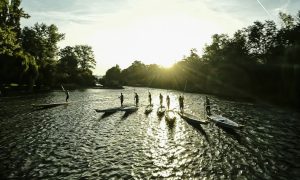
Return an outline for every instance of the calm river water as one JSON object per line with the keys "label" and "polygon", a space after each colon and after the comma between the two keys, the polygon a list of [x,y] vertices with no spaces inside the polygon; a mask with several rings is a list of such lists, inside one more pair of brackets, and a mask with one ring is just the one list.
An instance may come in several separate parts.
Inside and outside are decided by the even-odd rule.
{"label": "calm river water", "polygon": [[[138,111],[129,115],[119,112],[106,116],[96,112],[94,108],[107,108],[119,106],[118,96],[123,92],[125,99],[125,104],[133,104],[133,88],[128,87],[123,90],[111,90],[89,89],[81,91],[70,91],[70,105],[38,110],[32,109],[31,104],[36,103],[63,102],[65,97],[64,93],[57,91],[49,93],[28,96],[0,98],[0,178],[45,179],[157,179],[165,178],[174,179],[294,179],[300,178],[300,115],[296,112],[254,104],[224,100],[213,96],[209,96],[214,105],[213,112],[223,115],[238,123],[245,125],[243,130],[233,131],[219,127],[212,123],[205,125],[191,125],[178,116],[174,123],[169,123],[164,118],[158,118],[155,111],[146,116],[144,112],[147,99],[148,89],[152,94],[155,107],[159,104],[158,96],[161,92],[165,97],[168,93],[171,98],[171,108],[177,108],[178,97],[182,92],[155,89],[135,88],[136,92],[140,95],[140,107]],[[203,109],[204,95],[185,93],[185,109],[205,119]]]}

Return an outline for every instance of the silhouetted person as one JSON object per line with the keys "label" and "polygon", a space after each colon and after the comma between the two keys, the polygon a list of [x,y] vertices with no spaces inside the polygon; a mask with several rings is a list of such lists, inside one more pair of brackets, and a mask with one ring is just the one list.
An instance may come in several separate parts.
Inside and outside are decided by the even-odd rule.
{"label": "silhouetted person", "polygon": [[69,96],[69,91],[67,90],[65,90],[66,98],[66,102],[68,102]]}
{"label": "silhouetted person", "polygon": [[206,107],[206,111],[207,115],[211,115],[210,102],[209,98],[206,96],[205,107]]}
{"label": "silhouetted person", "polygon": [[184,97],[183,96],[179,96],[179,101],[180,111],[183,112],[184,108]]}
{"label": "silhouetted person", "polygon": [[150,92],[148,92],[148,97],[150,105],[152,104],[152,97]]}
{"label": "silhouetted person", "polygon": [[170,103],[170,99],[169,95],[167,95],[166,99],[167,105],[168,110],[169,109]]}
{"label": "silhouetted person", "polygon": [[68,102],[69,96],[69,91],[64,89],[65,88],[61,85],[62,90],[65,92],[66,96],[66,102]]}
{"label": "silhouetted person", "polygon": [[139,101],[139,97],[137,93],[136,92],[134,97],[136,106],[138,106]]}
{"label": "silhouetted person", "polygon": [[162,106],[163,102],[163,97],[161,93],[160,94],[159,96],[160,100],[160,106]]}
{"label": "silhouetted person", "polygon": [[120,97],[118,98],[120,98],[121,106],[123,106],[124,97],[122,93],[121,93]]}

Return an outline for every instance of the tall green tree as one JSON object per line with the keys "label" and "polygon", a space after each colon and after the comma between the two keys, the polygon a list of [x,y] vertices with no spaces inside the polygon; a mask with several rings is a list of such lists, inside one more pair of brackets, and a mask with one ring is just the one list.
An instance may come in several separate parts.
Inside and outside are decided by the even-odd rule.
{"label": "tall green tree", "polygon": [[60,50],[59,54],[60,58],[58,63],[57,65],[59,72],[61,81],[69,83],[75,83],[81,85],[92,85],[95,83],[95,79],[93,75],[92,74],[92,69],[95,67],[96,61],[95,62],[93,51],[91,47],[86,45],[77,45],[73,47],[69,46],[68,46]]}
{"label": "tall green tree", "polygon": [[33,27],[25,27],[22,31],[22,45],[25,51],[29,52],[29,53],[35,57],[39,66],[43,66],[53,61],[57,58],[59,47],[58,49],[57,43],[62,40],[64,39],[64,34],[58,32],[58,30],[57,26],[53,25],[48,26],[44,23],[40,24],[36,23]]}
{"label": "tall green tree", "polygon": [[33,27],[25,27],[22,31],[22,46],[26,52],[30,53],[31,55],[35,57],[37,65],[39,66],[39,76],[37,82],[38,85],[46,85],[48,86],[53,84],[53,82],[55,74],[55,67],[56,61],[58,57],[58,48],[57,43],[64,39],[64,34],[58,32],[58,28],[54,25],[47,26],[46,24],[40,24],[36,23]]}
{"label": "tall green tree", "polygon": [[30,16],[26,13],[24,11],[21,7],[20,9],[21,0],[1,0],[0,3],[0,26],[3,27],[10,27],[16,34],[17,40],[19,41],[21,37],[21,31],[20,22],[21,18],[29,18]]}
{"label": "tall green tree", "polygon": [[22,18],[27,18],[30,16],[24,12],[22,8],[19,8],[21,0],[10,0],[12,1],[5,0],[1,0],[0,3],[0,86],[11,83],[24,83],[29,84],[29,90],[31,90],[34,84],[34,82],[38,74],[38,68],[35,61],[35,58],[28,53],[23,50],[20,44],[20,37],[21,33],[20,20]]}
{"label": "tall green tree", "polygon": [[81,69],[84,70],[91,70],[95,68],[96,63],[94,55],[94,53],[91,46],[85,45],[76,45],[74,48],[75,55],[78,57],[78,63]]}

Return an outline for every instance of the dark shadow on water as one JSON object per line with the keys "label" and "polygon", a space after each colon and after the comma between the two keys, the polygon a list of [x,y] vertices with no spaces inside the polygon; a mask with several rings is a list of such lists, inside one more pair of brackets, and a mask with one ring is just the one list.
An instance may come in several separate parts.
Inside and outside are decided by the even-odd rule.
{"label": "dark shadow on water", "polygon": [[46,107],[38,108],[34,108],[33,111],[41,111],[42,110],[54,108],[54,106],[52,107]]}
{"label": "dark shadow on water", "polygon": [[153,111],[148,112],[150,111],[145,111],[144,113],[148,118],[149,114]]}
{"label": "dark shadow on water", "polygon": [[43,110],[50,109],[61,106],[65,109],[69,106],[67,105],[56,105],[54,106],[40,107],[34,107],[33,111],[39,111]]}
{"label": "dark shadow on water", "polygon": [[228,134],[236,140],[237,140],[239,144],[243,144],[242,138],[240,134],[234,129],[218,125],[218,124],[215,125],[218,127]]}
{"label": "dark shadow on water", "polygon": [[160,121],[163,119],[164,115],[159,115],[157,114],[159,122]]}
{"label": "dark shadow on water", "polygon": [[121,119],[123,120],[127,118],[129,118],[127,117],[134,113],[136,112],[134,111],[132,112],[125,112]]}
{"label": "dark shadow on water", "polygon": [[209,139],[207,134],[200,124],[200,123],[193,122],[189,121],[186,121],[187,123],[193,127],[196,131],[201,133],[205,138],[205,139],[209,144]]}
{"label": "dark shadow on water", "polygon": [[175,122],[177,120],[169,120],[165,119],[167,125],[170,130],[172,130],[174,128]]}
{"label": "dark shadow on water", "polygon": [[111,115],[117,113],[115,112],[106,112],[101,115],[101,119],[103,119]]}

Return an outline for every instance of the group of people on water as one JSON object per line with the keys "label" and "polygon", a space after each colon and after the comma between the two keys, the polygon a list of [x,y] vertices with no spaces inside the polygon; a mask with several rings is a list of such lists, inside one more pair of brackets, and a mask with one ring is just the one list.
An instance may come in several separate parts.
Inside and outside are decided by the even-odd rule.
{"label": "group of people on water", "polygon": [[[139,97],[137,93],[135,93],[134,98],[136,107],[137,105],[138,107],[139,101]],[[122,92],[120,96],[119,96],[121,104],[121,106],[123,106],[124,98],[124,96]]]}
{"label": "group of people on water", "polygon": [[[206,95],[205,100],[205,109],[207,114],[210,115],[211,115],[210,106],[210,101],[208,97]],[[185,111],[184,110],[184,96],[182,95],[180,95],[178,99],[179,101],[179,107],[181,112]],[[139,95],[135,92],[134,98],[135,102],[135,105],[138,106],[139,102]],[[170,107],[170,98],[168,94],[166,97],[167,108],[169,109]],[[149,105],[152,105],[152,96],[150,92],[148,92],[148,97]],[[159,96],[160,104],[161,108],[163,105],[163,96],[160,92]],[[124,96],[122,92],[119,98],[120,98],[121,106],[123,106],[124,98]]]}
{"label": "group of people on water", "polygon": [[[209,98],[206,95],[205,100],[205,109],[207,114],[210,115],[211,115],[211,111],[210,102]],[[180,95],[178,99],[179,101],[179,107],[181,112],[185,111],[184,110],[184,96],[182,95]],[[139,96],[135,91],[134,99],[136,107],[139,103]],[[66,95],[66,102],[68,102],[69,96],[69,91],[64,89],[62,85],[61,86]],[[170,106],[170,98],[168,94],[166,98],[167,107],[169,110]],[[148,95],[149,105],[152,105],[152,96],[150,92],[148,92]],[[121,104],[121,106],[123,106],[124,98],[124,96],[122,92],[120,96],[119,96]],[[159,97],[160,101],[160,105],[162,108],[163,104],[163,96],[160,92]]]}

